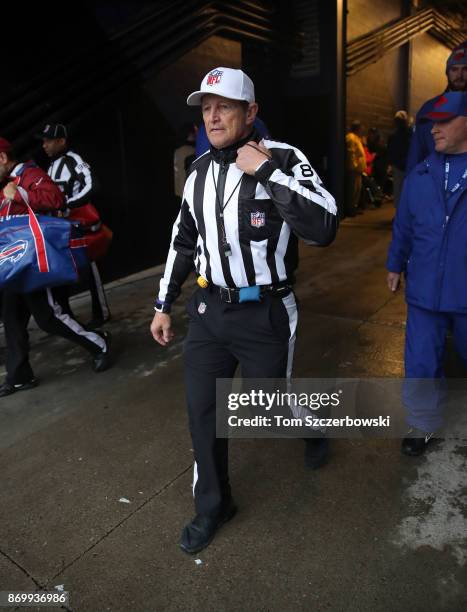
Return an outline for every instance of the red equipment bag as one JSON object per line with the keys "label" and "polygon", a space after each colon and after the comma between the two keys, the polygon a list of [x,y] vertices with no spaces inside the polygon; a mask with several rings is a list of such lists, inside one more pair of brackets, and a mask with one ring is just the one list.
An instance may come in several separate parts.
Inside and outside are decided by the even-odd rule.
{"label": "red equipment bag", "polygon": [[94,261],[100,259],[105,256],[110,246],[113,236],[113,232],[106,225],[101,222],[99,213],[93,204],[89,203],[78,207],[69,209],[66,218],[70,220],[78,222],[84,234],[84,239],[86,244],[89,260]]}

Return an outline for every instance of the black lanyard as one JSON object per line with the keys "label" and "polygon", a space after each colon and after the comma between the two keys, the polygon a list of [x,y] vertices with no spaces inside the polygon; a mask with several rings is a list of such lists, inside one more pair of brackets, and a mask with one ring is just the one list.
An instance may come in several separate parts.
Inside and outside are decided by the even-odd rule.
{"label": "black lanyard", "polygon": [[[220,202],[220,198],[218,192],[217,186],[214,173],[214,161],[211,165],[212,172],[212,176],[214,184],[216,196],[216,205],[218,208],[220,217],[223,218],[223,213],[235,192],[239,186],[243,177],[243,172],[240,178],[226,202],[224,204]],[[220,168],[219,171],[220,173]]]}
{"label": "black lanyard", "polygon": [[227,241],[226,231],[224,221],[224,211],[231,199],[235,192],[238,188],[240,184],[243,177],[243,172],[240,178],[229,197],[225,203],[221,203],[215,178],[214,171],[214,163],[213,161],[211,166],[212,172],[212,176],[215,189],[216,197],[216,208],[218,211],[220,221],[221,235],[222,250],[225,257],[230,257],[232,253],[231,245]]}

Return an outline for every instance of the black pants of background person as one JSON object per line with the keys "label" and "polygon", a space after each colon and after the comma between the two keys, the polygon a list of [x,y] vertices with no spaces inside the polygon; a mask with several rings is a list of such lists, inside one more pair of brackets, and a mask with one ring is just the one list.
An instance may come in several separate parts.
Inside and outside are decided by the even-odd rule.
{"label": "black pants of background person", "polygon": [[184,347],[185,380],[190,431],[192,438],[195,459],[193,489],[197,514],[216,516],[231,497],[228,468],[228,439],[216,438],[216,378],[233,378],[237,365],[241,366],[242,378],[283,378],[290,375],[297,319],[297,311],[293,292],[284,298],[265,295],[261,302],[249,302],[242,304],[227,304],[221,301],[218,293],[214,290],[198,290],[187,305],[190,321]]}
{"label": "black pants of background person", "polygon": [[[84,287],[89,289],[91,295],[92,313],[92,324],[96,326],[104,323],[110,319],[110,310],[107,301],[104,288],[98,267],[96,262],[91,262],[83,274],[83,283]],[[75,319],[75,316],[71,309],[69,302],[71,291],[71,286],[54,287],[52,291],[55,300],[60,306],[63,312]]]}
{"label": "black pants of background person", "polygon": [[29,293],[23,294],[14,293],[6,290],[3,293],[3,318],[6,343],[6,360],[7,380],[8,384],[17,385],[27,383],[34,377],[29,361],[29,336],[27,328],[30,317],[33,316],[38,326],[45,332],[66,338],[86,349],[92,355],[96,355],[106,348],[105,340],[99,335],[93,332],[86,331],[78,322],[63,314],[59,306],[54,302],[50,288]]}

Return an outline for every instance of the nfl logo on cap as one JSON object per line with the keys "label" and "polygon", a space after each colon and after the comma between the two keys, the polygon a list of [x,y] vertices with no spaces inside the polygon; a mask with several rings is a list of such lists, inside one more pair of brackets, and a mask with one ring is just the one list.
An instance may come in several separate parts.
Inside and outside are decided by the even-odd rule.
{"label": "nfl logo on cap", "polygon": [[223,72],[219,70],[215,69],[208,74],[207,81],[207,85],[211,86],[219,83],[221,79]]}
{"label": "nfl logo on cap", "polygon": [[201,83],[200,89],[190,94],[187,99],[188,106],[195,106],[200,105],[202,99],[205,94],[212,94],[224,97],[228,99],[245,101],[249,103],[254,103],[255,98],[254,89],[254,85],[250,78],[242,70],[219,66],[212,69],[205,75]]}

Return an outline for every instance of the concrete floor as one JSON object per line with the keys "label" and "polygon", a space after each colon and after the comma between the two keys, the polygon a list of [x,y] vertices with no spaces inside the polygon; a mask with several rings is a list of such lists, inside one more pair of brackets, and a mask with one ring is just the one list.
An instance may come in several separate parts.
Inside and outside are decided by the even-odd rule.
{"label": "concrete floor", "polygon": [[[448,441],[434,444],[424,457],[412,459],[400,455],[398,440],[333,440],[331,462],[318,472],[304,470],[301,440],[234,440],[231,444],[231,471],[234,494],[240,510],[235,520],[222,528],[211,547],[192,558],[176,547],[182,525],[192,517],[191,480],[192,457],[185,413],[180,352],[186,324],[183,303],[193,286],[188,284],[175,311],[176,339],[167,351],[155,344],[149,334],[153,298],[159,273],[153,270],[112,284],[107,292],[114,317],[108,326],[114,337],[115,367],[95,376],[85,352],[32,328],[32,364],[42,383],[37,389],[0,400],[0,590],[33,590],[61,585],[70,593],[70,609],[75,612],[246,611],[466,611],[467,603],[467,443]],[[336,243],[327,249],[303,248],[297,290],[302,305],[294,374],[298,377],[338,376],[343,377],[398,376],[402,375],[405,307],[402,295],[391,296],[386,289],[384,265],[393,209],[389,205],[342,223]],[[86,320],[90,312],[86,297],[75,299],[75,311]]]}

